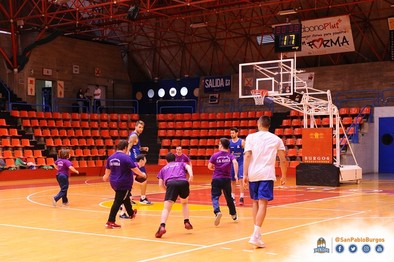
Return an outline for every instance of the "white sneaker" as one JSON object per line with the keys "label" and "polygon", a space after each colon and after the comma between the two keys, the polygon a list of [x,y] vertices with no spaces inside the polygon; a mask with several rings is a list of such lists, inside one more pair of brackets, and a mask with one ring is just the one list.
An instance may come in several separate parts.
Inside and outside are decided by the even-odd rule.
{"label": "white sneaker", "polygon": [[216,212],[215,222],[214,220],[214,225],[217,226],[220,224],[221,216],[222,218],[222,214],[223,213],[219,212],[217,214]]}
{"label": "white sneaker", "polygon": [[262,241],[261,236],[255,237],[257,236],[252,235],[249,241],[249,243],[256,246],[260,248],[264,248],[265,247],[265,243]]}

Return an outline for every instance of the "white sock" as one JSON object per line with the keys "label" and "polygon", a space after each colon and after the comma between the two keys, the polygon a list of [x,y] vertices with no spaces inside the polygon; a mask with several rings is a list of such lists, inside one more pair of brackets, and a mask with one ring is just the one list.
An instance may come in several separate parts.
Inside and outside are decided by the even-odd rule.
{"label": "white sock", "polygon": [[243,198],[244,198],[244,193],[240,193],[240,197]]}
{"label": "white sock", "polygon": [[233,193],[231,193],[232,198],[235,199],[235,194]]}
{"label": "white sock", "polygon": [[146,198],[146,195],[140,195],[142,196],[139,198],[144,199]]}
{"label": "white sock", "polygon": [[254,230],[253,234],[255,237],[259,237],[261,235],[260,232],[261,227],[254,225]]}

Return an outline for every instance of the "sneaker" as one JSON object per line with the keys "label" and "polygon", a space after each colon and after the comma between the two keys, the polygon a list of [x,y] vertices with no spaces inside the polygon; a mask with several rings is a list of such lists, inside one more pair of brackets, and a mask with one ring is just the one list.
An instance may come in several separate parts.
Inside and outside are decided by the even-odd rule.
{"label": "sneaker", "polygon": [[137,209],[134,209],[133,212],[133,214],[128,218],[133,219],[135,218],[137,213]]}
{"label": "sneaker", "polygon": [[62,206],[68,206],[69,204],[69,202],[64,202],[66,203],[62,203]]}
{"label": "sneaker", "polygon": [[234,221],[238,221],[238,217],[236,213],[235,215],[231,215],[231,217],[233,220]]}
{"label": "sneaker", "polygon": [[163,234],[164,235],[166,232],[166,231],[165,227],[162,226],[161,225],[155,235],[156,238],[161,238]]}
{"label": "sneaker", "polygon": [[152,203],[146,198],[142,199],[141,197],[139,203],[148,205],[152,205]]}
{"label": "sneaker", "polygon": [[240,199],[239,205],[242,206],[244,205],[244,199],[242,196]]}
{"label": "sneaker", "polygon": [[55,208],[57,204],[57,202],[53,196],[52,201],[52,203]]}
{"label": "sneaker", "polygon": [[216,212],[215,222],[214,220],[214,225],[217,226],[220,224],[221,216],[222,218],[222,214],[223,213],[219,212],[217,214]]}
{"label": "sneaker", "polygon": [[232,197],[232,199],[235,206],[236,204],[236,199]]}
{"label": "sneaker", "polygon": [[111,229],[115,228],[119,228],[122,226],[120,225],[119,225],[114,222],[110,222],[108,221],[105,225],[106,228]]}
{"label": "sneaker", "polygon": [[189,230],[193,229],[193,227],[190,222],[184,222],[185,229]]}
{"label": "sneaker", "polygon": [[130,219],[130,215],[129,217],[126,213],[124,213],[118,216],[121,218],[124,219]]}
{"label": "sneaker", "polygon": [[137,203],[135,201],[131,200],[131,204],[135,205]]}
{"label": "sneaker", "polygon": [[260,248],[264,248],[265,247],[265,243],[262,241],[261,236],[255,237],[257,236],[252,235],[249,241],[249,243],[256,246]]}

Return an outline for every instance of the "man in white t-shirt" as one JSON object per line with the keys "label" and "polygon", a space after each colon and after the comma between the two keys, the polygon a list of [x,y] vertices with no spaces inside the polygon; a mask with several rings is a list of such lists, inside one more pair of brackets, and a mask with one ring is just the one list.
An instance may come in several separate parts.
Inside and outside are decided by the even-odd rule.
{"label": "man in white t-shirt", "polygon": [[257,122],[258,132],[250,134],[246,137],[244,153],[244,178],[243,178],[245,186],[249,181],[249,186],[250,196],[253,202],[252,213],[253,213],[254,231],[249,241],[249,243],[261,248],[265,246],[261,238],[260,230],[265,218],[268,201],[273,200],[273,189],[274,181],[276,181],[275,170],[275,164],[277,154],[279,156],[282,175],[281,180],[282,185],[286,183],[287,163],[285,155],[285,147],[282,140],[277,136],[269,132],[271,120],[268,116],[261,116]]}

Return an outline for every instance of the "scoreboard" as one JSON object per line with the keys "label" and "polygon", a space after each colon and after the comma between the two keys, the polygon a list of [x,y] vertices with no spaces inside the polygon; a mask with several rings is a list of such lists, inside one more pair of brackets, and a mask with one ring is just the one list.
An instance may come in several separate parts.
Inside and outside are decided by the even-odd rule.
{"label": "scoreboard", "polygon": [[285,24],[287,25],[282,25],[274,27],[274,33],[275,51],[276,53],[289,52],[301,51],[301,46],[302,28],[301,24]]}

